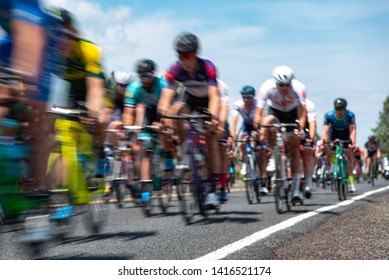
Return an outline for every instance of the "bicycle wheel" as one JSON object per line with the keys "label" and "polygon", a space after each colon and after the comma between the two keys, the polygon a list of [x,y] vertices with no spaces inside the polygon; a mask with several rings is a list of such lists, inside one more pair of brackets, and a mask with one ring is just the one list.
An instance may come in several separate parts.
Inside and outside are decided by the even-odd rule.
{"label": "bicycle wheel", "polygon": [[254,189],[254,183],[255,177],[254,172],[255,172],[254,168],[254,164],[253,159],[250,155],[247,155],[246,160],[246,174],[244,179],[245,185],[246,197],[249,204],[253,204],[256,196],[256,193]]}
{"label": "bicycle wheel", "polygon": [[373,188],[375,185],[375,165],[372,159],[371,158],[370,169],[370,173],[369,175],[371,182]]}
{"label": "bicycle wheel", "polygon": [[160,207],[163,213],[166,213],[168,209],[170,206],[172,194],[172,182],[169,180],[163,180],[162,187],[161,185],[161,190],[157,191],[157,196],[159,204]]}
{"label": "bicycle wheel", "polygon": [[320,182],[322,187],[322,189],[326,189],[328,179],[327,176],[327,168],[325,164],[323,164],[323,166],[321,168]]}
{"label": "bicycle wheel", "polygon": [[284,212],[290,211],[291,208],[290,193],[289,187],[286,186],[285,173],[285,167],[282,158],[282,156],[279,150],[275,150],[275,154],[274,159],[275,157],[276,168],[275,173],[276,171],[275,188],[275,199],[276,209],[279,214],[286,213]]}
{"label": "bicycle wheel", "polygon": [[89,202],[86,216],[87,220],[87,225],[89,230],[92,234],[96,234],[100,233],[106,224],[108,220],[109,212],[109,204],[105,202],[104,195],[105,194],[95,194],[91,196],[90,204]]}
{"label": "bicycle wheel", "polygon": [[177,193],[179,197],[179,201],[180,209],[184,219],[185,223],[188,225],[192,223],[196,210],[197,201],[193,195],[191,182],[188,170],[176,169],[177,179]]}

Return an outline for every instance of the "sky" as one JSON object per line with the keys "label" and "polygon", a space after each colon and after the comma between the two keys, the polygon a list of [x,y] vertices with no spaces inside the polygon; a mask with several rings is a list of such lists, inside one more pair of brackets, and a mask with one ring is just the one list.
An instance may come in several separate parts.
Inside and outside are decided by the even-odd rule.
{"label": "sky", "polygon": [[104,71],[121,70],[133,72],[136,61],[142,58],[151,58],[158,64],[160,76],[177,59],[172,45],[176,35],[183,31],[191,31],[199,37],[201,44],[200,56],[208,58],[214,62],[219,71],[219,77],[228,85],[231,104],[240,98],[239,90],[245,85],[252,85],[258,90],[261,84],[271,77],[272,69],[279,65],[287,65],[294,71],[296,78],[306,85],[308,97],[315,103],[318,123],[318,133],[321,134],[324,113],[332,108],[334,99],[338,97],[346,98],[349,104],[348,108],[355,113],[357,125],[357,144],[363,146],[372,128],[377,126],[379,113],[383,108],[383,102],[389,94],[389,66],[389,1],[374,0],[366,1],[362,0],[293,1],[280,0],[260,1],[201,0],[193,1],[163,0],[42,0],[47,3],[61,6],[71,11],[77,16],[79,29],[85,38],[98,44],[104,51]]}

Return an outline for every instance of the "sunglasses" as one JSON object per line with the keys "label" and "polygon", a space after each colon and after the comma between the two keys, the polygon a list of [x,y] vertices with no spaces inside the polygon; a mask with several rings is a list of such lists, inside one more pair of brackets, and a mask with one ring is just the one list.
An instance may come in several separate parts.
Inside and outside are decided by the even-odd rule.
{"label": "sunglasses", "polygon": [[276,83],[276,86],[280,88],[289,87],[290,84],[278,83]]}
{"label": "sunglasses", "polygon": [[122,88],[126,88],[128,85],[129,84],[117,83],[118,86]]}
{"label": "sunglasses", "polygon": [[179,55],[178,56],[180,60],[185,59],[190,59],[193,55],[193,53],[191,52],[181,52],[177,54]]}
{"label": "sunglasses", "polygon": [[242,98],[245,99],[252,99],[253,97],[253,95],[242,95]]}
{"label": "sunglasses", "polygon": [[335,112],[336,111],[342,112],[340,111],[345,111],[346,108],[335,108]]}
{"label": "sunglasses", "polygon": [[139,75],[140,79],[148,79],[154,76],[154,74],[152,73],[142,73]]}

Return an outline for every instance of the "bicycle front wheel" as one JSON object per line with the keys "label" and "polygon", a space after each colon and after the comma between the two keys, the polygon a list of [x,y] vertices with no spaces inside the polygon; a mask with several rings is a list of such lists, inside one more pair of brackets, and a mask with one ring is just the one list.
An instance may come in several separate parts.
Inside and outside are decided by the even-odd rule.
{"label": "bicycle front wheel", "polygon": [[245,185],[246,194],[247,200],[249,204],[253,204],[256,196],[256,193],[254,189],[254,182],[255,178],[254,173],[254,166],[252,157],[248,156],[247,155],[246,164],[246,174],[244,179]]}
{"label": "bicycle front wheel", "polygon": [[276,151],[274,156],[275,160],[276,166],[275,198],[276,209],[279,214],[286,213],[284,212],[290,211],[291,207],[291,203],[289,186],[286,186],[285,173],[285,168],[280,151]]}
{"label": "bicycle front wheel", "polygon": [[96,234],[100,233],[106,224],[108,220],[109,212],[109,205],[104,198],[104,194],[96,194],[91,197],[91,198],[90,202],[88,206],[88,209],[86,217],[87,217],[87,224],[88,228],[92,234]]}

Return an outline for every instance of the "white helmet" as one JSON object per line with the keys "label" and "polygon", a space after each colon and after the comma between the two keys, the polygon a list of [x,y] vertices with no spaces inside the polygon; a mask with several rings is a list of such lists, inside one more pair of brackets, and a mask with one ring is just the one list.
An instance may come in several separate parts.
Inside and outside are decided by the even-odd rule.
{"label": "white helmet", "polygon": [[294,75],[292,69],[291,69],[287,66],[277,66],[273,71],[273,79],[274,79],[276,83],[285,84],[290,84],[292,80],[293,78],[294,80]]}
{"label": "white helmet", "polygon": [[115,71],[113,74],[114,79],[116,83],[125,84],[129,84],[132,80],[132,75],[130,73],[122,71]]}

